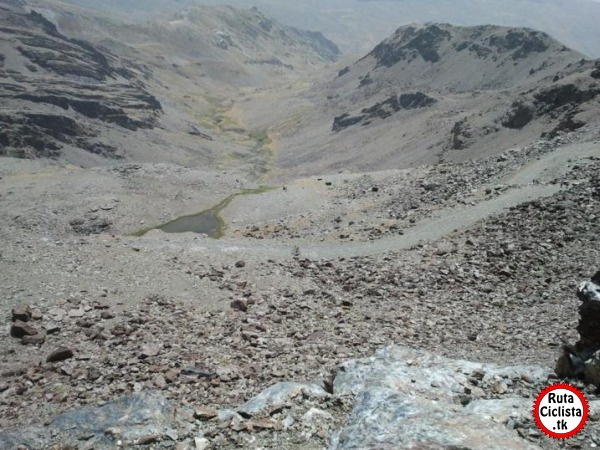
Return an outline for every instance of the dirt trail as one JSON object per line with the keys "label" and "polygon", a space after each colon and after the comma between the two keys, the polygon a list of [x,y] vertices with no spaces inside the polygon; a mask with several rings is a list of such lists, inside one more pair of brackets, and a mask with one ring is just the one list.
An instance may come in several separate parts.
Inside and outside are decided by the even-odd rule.
{"label": "dirt trail", "polygon": [[579,143],[561,147],[553,152],[546,154],[543,158],[531,162],[512,174],[504,178],[503,182],[510,185],[522,185],[535,182],[543,183],[547,183],[567,172],[570,164],[578,160],[595,156],[600,157],[600,143]]}
{"label": "dirt trail", "polygon": [[[474,206],[459,208],[451,208],[439,211],[436,216],[417,223],[412,227],[406,230],[403,235],[386,237],[366,242],[339,242],[331,243],[304,241],[298,240],[297,246],[302,256],[313,258],[335,258],[373,255],[410,248],[420,242],[434,241],[454,231],[467,229],[478,221],[501,212],[505,209],[523,202],[553,195],[561,189],[556,185],[531,185],[513,189],[491,200],[482,202]],[[205,239],[196,250],[205,250],[207,254],[217,252],[261,256],[269,258],[283,258],[292,257],[296,245],[268,241],[223,239],[217,241]]]}
{"label": "dirt trail", "polygon": [[437,212],[434,216],[418,222],[412,227],[405,230],[403,235],[390,236],[367,242],[321,242],[297,239],[297,243],[285,244],[279,242],[237,239],[223,239],[218,241],[204,240],[196,251],[219,252],[244,255],[248,256],[252,255],[273,258],[284,258],[291,257],[295,251],[299,249],[301,255],[313,258],[332,258],[374,255],[409,248],[421,242],[434,241],[454,231],[467,229],[479,221],[502,212],[509,208],[524,202],[550,196],[560,191],[561,187],[557,184],[550,184],[555,178],[569,170],[568,165],[592,156],[600,157],[600,143],[583,143],[564,146],[523,167],[516,172],[503,178],[501,181],[513,187],[494,198],[470,206],[446,208]]}

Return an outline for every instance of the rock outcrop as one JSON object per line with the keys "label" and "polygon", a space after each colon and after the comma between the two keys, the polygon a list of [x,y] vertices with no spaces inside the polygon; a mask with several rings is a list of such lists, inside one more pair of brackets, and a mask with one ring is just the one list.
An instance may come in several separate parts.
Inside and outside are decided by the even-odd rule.
{"label": "rock outcrop", "polygon": [[594,275],[590,281],[581,283],[577,290],[577,294],[582,303],[579,309],[580,317],[579,324],[577,329],[580,335],[580,339],[576,346],[580,351],[585,349],[596,350],[600,349],[600,271]]}
{"label": "rock outcrop", "polygon": [[53,158],[59,156],[64,145],[69,145],[110,158],[118,157],[116,150],[96,139],[102,124],[116,125],[127,130],[134,131],[141,128],[154,128],[162,111],[161,103],[145,89],[142,74],[130,69],[116,56],[85,41],[69,38],[60,33],[54,24],[35,11],[28,13],[18,10],[0,8],[0,37],[3,42],[0,46],[1,62],[0,75],[5,80],[0,85],[0,98],[3,104],[3,112],[0,116],[0,155],[24,158],[46,157]]}
{"label": "rock outcrop", "polygon": [[579,107],[583,104],[594,100],[600,92],[599,88],[591,86],[581,87],[568,83],[547,87],[543,87],[532,95],[528,95],[514,102],[509,110],[500,120],[503,127],[513,129],[521,129],[527,125],[536,118],[547,118],[553,121],[558,119],[558,123],[548,135],[553,138],[561,131],[573,131],[585,125],[585,123],[574,119],[575,114],[579,113]]}
{"label": "rock outcrop", "polygon": [[332,130],[337,132],[354,125],[360,124],[364,126],[369,125],[373,119],[385,119],[402,110],[409,110],[429,107],[437,103],[437,100],[421,92],[414,93],[405,93],[398,96],[393,95],[383,101],[377,103],[370,107],[362,109],[359,115],[352,116],[347,113],[341,115],[334,118]]}
{"label": "rock outcrop", "polygon": [[550,75],[562,70],[569,72],[584,56],[568,49],[545,33],[524,28],[511,28],[488,25],[473,27],[460,27],[447,24],[437,24],[419,25],[413,24],[401,27],[392,35],[376,46],[371,52],[340,75],[348,77],[359,72],[370,73],[373,79],[393,84],[401,84],[403,88],[445,90],[450,89],[461,92],[514,87],[524,85],[534,81],[538,82]]}
{"label": "rock outcrop", "polygon": [[577,296],[582,302],[579,308],[579,322],[577,327],[580,337],[579,341],[574,345],[565,345],[557,362],[555,372],[562,378],[581,378],[589,383],[600,386],[600,270],[589,281],[581,283],[577,290]]}
{"label": "rock outcrop", "polygon": [[175,441],[190,428],[189,422],[184,421],[181,417],[191,417],[193,413],[181,407],[177,408],[158,393],[150,391],[118,399],[99,407],[71,411],[57,417],[46,426],[37,426],[0,433],[0,447],[8,449],[23,446],[30,448],[47,448],[53,444],[60,443],[61,448],[80,448],[81,442],[85,442],[85,448],[110,449],[120,446],[130,448],[137,444],[148,444],[164,440]]}
{"label": "rock outcrop", "polygon": [[201,448],[277,447],[282,449],[327,447],[331,450],[372,448],[385,449],[412,448],[540,449],[529,440],[540,438],[531,417],[532,400],[527,398],[537,386],[544,383],[550,371],[536,366],[516,366],[506,367],[446,358],[406,347],[393,346],[379,350],[373,357],[345,362],[338,369],[330,392],[315,384],[284,382],[273,385],[235,409],[191,408],[179,406],[153,391],[142,392],[109,402],[102,406],[67,412],[48,422],[47,426],[34,426],[0,433],[0,445],[4,448],[15,448],[19,445],[37,448],[54,444],[84,442],[84,448],[103,449],[153,444],[172,446],[176,442]]}
{"label": "rock outcrop", "polygon": [[509,384],[514,389],[525,380],[544,381],[549,373],[547,369],[529,366],[499,367],[492,364],[482,364],[457,360],[451,360],[424,352],[402,347],[389,347],[378,352],[372,357],[348,362],[338,369],[334,384],[334,394],[339,395],[353,395],[357,402],[344,428],[335,434],[331,449],[378,448],[384,449],[407,448],[425,448],[532,449],[537,447],[521,439],[517,433],[506,428],[511,420],[529,420],[532,403],[518,396],[503,398],[485,397],[484,391],[489,390],[498,394],[507,392]]}

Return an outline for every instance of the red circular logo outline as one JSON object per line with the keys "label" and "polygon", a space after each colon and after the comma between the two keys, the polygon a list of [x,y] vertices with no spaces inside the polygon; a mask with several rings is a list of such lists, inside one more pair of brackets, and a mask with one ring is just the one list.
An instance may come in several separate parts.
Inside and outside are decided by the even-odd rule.
{"label": "red circular logo outline", "polygon": [[[583,430],[589,418],[589,404],[584,394],[577,388],[567,383],[556,383],[542,390],[535,400],[533,408],[533,416],[538,428],[551,438],[560,439],[567,439],[573,437]],[[575,429],[567,433],[557,433],[545,427],[542,423],[539,412],[540,404],[545,395],[557,389],[564,389],[569,391],[576,395],[581,400],[583,407],[583,415],[579,424]]]}

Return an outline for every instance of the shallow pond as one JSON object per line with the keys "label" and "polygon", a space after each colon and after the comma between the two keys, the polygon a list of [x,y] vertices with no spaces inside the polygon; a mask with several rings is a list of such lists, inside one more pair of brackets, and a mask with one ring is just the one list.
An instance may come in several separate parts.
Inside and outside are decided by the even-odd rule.
{"label": "shallow pond", "polygon": [[190,232],[204,234],[216,239],[222,237],[226,224],[220,216],[221,211],[227,207],[236,197],[243,195],[251,195],[265,193],[273,188],[263,186],[256,189],[245,189],[228,197],[213,207],[209,209],[195,214],[183,216],[159,226],[142,230],[133,234],[136,236],[142,236],[155,228],[167,233],[181,233]]}

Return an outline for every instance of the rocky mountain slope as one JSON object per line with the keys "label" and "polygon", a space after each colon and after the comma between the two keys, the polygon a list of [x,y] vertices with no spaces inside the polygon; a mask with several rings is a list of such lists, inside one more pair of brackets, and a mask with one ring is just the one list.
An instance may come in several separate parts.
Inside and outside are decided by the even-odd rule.
{"label": "rocky mountain slope", "polygon": [[[221,242],[191,235],[166,236],[158,232],[139,238],[128,236],[59,234],[51,229],[25,232],[21,221],[2,216],[3,237],[21,236],[19,243],[2,249],[3,289],[12,306],[39,298],[31,308],[15,308],[14,317],[27,317],[26,323],[12,322],[8,311],[3,342],[0,443],[50,443],[56,438],[88,448],[108,448],[120,439],[127,445],[193,445],[226,449],[254,445],[287,449],[364,447],[378,435],[392,448],[401,440],[445,446],[479,442],[474,448],[495,448],[490,429],[506,448],[561,448],[559,442],[543,437],[530,418],[531,401],[553,378],[547,379],[561,343],[575,340],[577,300],[573,290],[598,260],[597,221],[587,219],[596,213],[600,201],[598,172],[600,128],[587,128],[571,135],[589,143],[566,143],[562,138],[506,153],[498,165],[491,159],[473,167],[451,164],[414,171],[303,180],[264,196],[263,215],[288,204],[301,189],[320,183],[328,193],[309,195],[303,204],[305,222],[314,222],[313,235],[278,241],[266,234],[259,239],[229,237]],[[402,192],[426,191],[410,209],[414,217],[387,231],[400,243],[421,225],[419,217],[434,217],[455,202],[471,204],[474,188],[486,197],[483,203],[510,194],[511,187],[491,189],[504,183],[508,175],[527,184],[555,186],[557,193],[492,213],[467,228],[396,250],[361,255],[360,236],[378,241],[375,223],[353,233],[353,243],[339,236],[329,251],[313,254],[308,248],[325,235],[315,202],[327,197],[329,214],[342,214],[358,200],[363,220],[387,213],[390,201],[401,209]],[[411,429],[423,429],[419,434],[394,434],[399,401],[411,409]],[[589,447],[596,440],[598,409],[594,409],[592,421],[576,442]],[[456,419],[428,433],[431,412]],[[596,408],[599,401],[592,385],[579,384]],[[140,415],[118,423],[132,404]],[[372,359],[373,352],[393,342],[410,348],[380,350]],[[366,419],[384,406],[388,409],[375,423]],[[42,177],[30,188],[37,193],[49,182]],[[3,195],[16,179],[9,175],[3,178]],[[481,425],[465,437],[465,425],[474,421]],[[329,222],[346,228],[348,218]],[[279,220],[292,228],[296,226],[282,214]],[[536,170],[540,159],[551,170]],[[390,398],[390,381],[398,391]],[[106,214],[124,214],[117,207]],[[351,200],[362,191],[365,199]],[[370,357],[355,363],[347,359]],[[74,414],[70,408],[88,408]]]}
{"label": "rocky mountain slope", "polygon": [[[338,48],[320,34],[281,26],[255,10],[236,10],[230,7],[188,10],[177,15],[170,21],[134,27],[93,15],[88,16],[55,2],[32,2],[33,9],[23,2],[0,2],[2,29],[0,69],[3,79],[0,95],[4,100],[1,114],[2,128],[0,154],[19,157],[50,157],[88,166],[130,157],[138,161],[172,161],[183,164],[201,160],[212,167],[224,164],[247,165],[250,171],[261,171],[265,163],[260,130],[249,130],[230,113],[233,103],[229,100],[240,87],[252,88],[296,79],[300,74],[321,68],[338,57]],[[137,143],[141,140],[147,143],[142,149]]]}
{"label": "rocky mountain slope", "polygon": [[2,98],[0,144],[0,154],[7,156],[30,157],[59,157],[61,147],[66,144],[109,158],[117,158],[122,156],[120,151],[111,146],[102,144],[97,138],[100,126],[116,126],[126,130],[134,130],[155,127],[162,110],[160,102],[148,92],[143,81],[144,75],[142,67],[129,65],[115,56],[100,50],[86,42],[68,38],[60,33],[53,24],[36,12],[26,13],[0,7],[1,36],[0,47],[0,68],[3,81],[0,92]]}
{"label": "rocky mountain slope", "polygon": [[439,24],[423,26],[413,25],[402,27],[358,61],[340,70],[335,78],[299,95],[304,101],[298,101],[292,113],[272,128],[281,136],[280,164],[284,169],[303,170],[308,174],[315,173],[315,161],[333,171],[341,168],[361,170],[410,167],[420,164],[447,161],[460,161],[501,152],[523,141],[531,141],[543,136],[554,136],[560,130],[571,131],[595,119],[598,102],[598,67],[580,54],[565,47],[545,34],[531,30],[488,26],[468,28]]}
{"label": "rocky mountain slope", "polygon": [[[221,80],[222,86],[241,85],[259,86],[268,82],[272,83],[276,78],[268,78],[269,73],[279,76],[305,70],[314,70],[329,62],[335,61],[340,55],[338,47],[319,32],[313,32],[285,26],[261,13],[257,8],[237,9],[227,6],[178,8],[176,13],[151,22],[123,26],[124,22],[109,21],[93,10],[70,7],[58,2],[41,0],[30,2],[42,11],[47,10],[60,29],[70,34],[109,46],[123,44],[172,65],[183,67],[203,64],[202,74],[210,80]],[[119,52],[127,50],[117,46]]]}
{"label": "rocky mountain slope", "polygon": [[360,60],[340,73],[340,82],[367,85],[375,80],[380,88],[387,84],[402,89],[416,89],[441,90],[449,92],[462,92],[514,88],[537,83],[561,73],[566,74],[577,71],[574,67],[584,56],[571,50],[544,33],[528,29],[508,28],[495,26],[459,27],[446,24],[425,26],[409,25],[399,28],[394,34],[377,45],[373,50]]}

